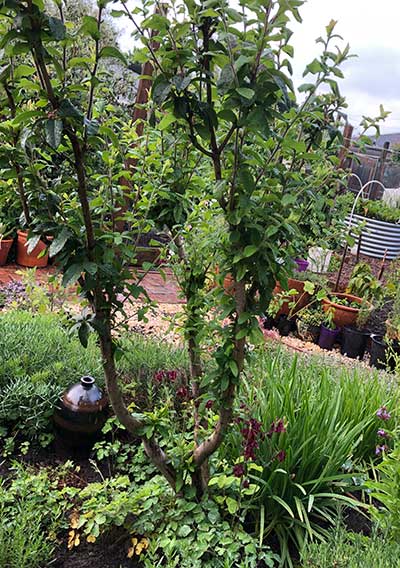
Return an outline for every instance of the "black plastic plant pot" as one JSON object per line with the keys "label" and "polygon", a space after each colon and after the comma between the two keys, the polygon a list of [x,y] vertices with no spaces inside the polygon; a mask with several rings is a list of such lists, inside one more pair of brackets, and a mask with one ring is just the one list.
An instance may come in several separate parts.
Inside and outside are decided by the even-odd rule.
{"label": "black plastic plant pot", "polygon": [[400,347],[397,341],[392,343],[394,344],[388,345],[383,339],[383,337],[373,334],[371,336],[371,348],[370,365],[376,368],[394,371],[396,366],[396,355],[400,358]]}
{"label": "black plastic plant pot", "polygon": [[271,316],[267,315],[262,318],[262,327],[267,330],[271,330],[274,327],[275,323],[275,319]]}
{"label": "black plastic plant pot", "polygon": [[313,343],[318,344],[319,339],[320,335],[321,327],[320,325],[311,325],[308,327],[308,331],[312,339]]}
{"label": "black plastic plant pot", "polygon": [[276,326],[281,336],[288,336],[290,332],[295,331],[296,329],[296,324],[294,320],[292,319],[287,318],[286,314],[281,314],[278,318],[276,324]]}
{"label": "black plastic plant pot", "polygon": [[380,369],[386,369],[387,365],[387,360],[386,353],[387,345],[383,340],[382,336],[378,336],[372,333],[371,338],[371,342],[370,365]]}
{"label": "black plastic plant pot", "polygon": [[337,340],[337,338],[340,332],[340,329],[333,330],[328,328],[323,325],[321,325],[319,338],[318,343],[319,347],[328,350],[332,350],[333,346]]}
{"label": "black plastic plant pot", "polygon": [[343,328],[342,337],[341,354],[346,356],[350,358],[358,358],[362,359],[366,351],[369,337],[370,337],[370,333],[366,331],[360,331],[353,327],[347,326]]}

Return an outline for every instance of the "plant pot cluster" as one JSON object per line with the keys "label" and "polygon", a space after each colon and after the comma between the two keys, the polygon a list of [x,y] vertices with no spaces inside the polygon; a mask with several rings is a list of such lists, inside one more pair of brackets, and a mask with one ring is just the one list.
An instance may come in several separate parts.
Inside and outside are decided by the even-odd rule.
{"label": "plant pot cluster", "polygon": [[[28,232],[17,230],[16,257],[16,261],[18,265],[31,268],[35,267],[40,268],[46,267],[48,263],[48,253],[44,254],[43,252],[47,248],[45,243],[41,239],[32,251],[28,252]],[[7,262],[9,253],[14,242],[14,238],[4,238],[0,240],[0,266],[4,266]]]}

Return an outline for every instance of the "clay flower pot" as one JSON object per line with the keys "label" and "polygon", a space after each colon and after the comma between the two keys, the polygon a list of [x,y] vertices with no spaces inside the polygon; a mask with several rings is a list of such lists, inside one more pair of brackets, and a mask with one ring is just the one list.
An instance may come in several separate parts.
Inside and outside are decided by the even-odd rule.
{"label": "clay flower pot", "polygon": [[223,282],[223,286],[224,290],[227,295],[233,296],[235,292],[235,281],[232,275],[228,273],[225,277]]}
{"label": "clay flower pot", "polygon": [[[285,315],[289,315],[290,309],[289,304],[295,304],[295,306],[292,310],[291,316],[293,316],[301,309],[308,305],[310,301],[310,295],[304,291],[305,282],[300,280],[289,278],[288,281],[288,290],[294,289],[297,290],[298,294],[289,297],[289,301],[284,303],[278,311],[277,316],[284,314]],[[273,291],[273,294],[281,294],[283,290],[279,282],[276,282],[276,285]]]}
{"label": "clay flower pot", "polygon": [[[334,313],[333,320],[337,327],[354,326],[356,322],[359,311],[359,308],[352,307],[339,304],[333,302],[327,297],[322,300],[322,306],[324,311],[326,312],[332,309]],[[358,297],[354,296],[350,294],[340,293],[333,294],[338,298],[343,298],[361,305],[362,303],[362,299]]]}
{"label": "clay flower pot", "polygon": [[13,243],[13,239],[4,239],[4,238],[0,240],[0,266],[2,266],[6,264],[8,255],[10,250]]}
{"label": "clay flower pot", "polygon": [[38,258],[39,254],[47,248],[44,242],[40,241],[32,251],[28,253],[27,237],[29,233],[19,230],[17,233],[17,264],[26,267],[35,267],[42,268],[47,266],[48,262],[48,253]]}

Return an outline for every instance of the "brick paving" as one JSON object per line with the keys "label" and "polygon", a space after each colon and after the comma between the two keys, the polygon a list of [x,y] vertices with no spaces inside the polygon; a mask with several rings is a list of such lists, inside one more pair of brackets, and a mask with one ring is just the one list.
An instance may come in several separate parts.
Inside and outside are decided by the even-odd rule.
{"label": "brick paving", "polygon": [[[158,271],[152,271],[146,274],[142,280],[141,284],[146,290],[151,299],[161,304],[180,304],[184,302],[179,296],[179,287],[170,269],[164,269],[165,277],[165,282]],[[0,285],[7,283],[13,280],[17,281],[21,280],[21,275],[18,273],[27,269],[14,264],[4,266],[0,267]],[[49,268],[36,269],[36,277],[38,282],[46,283],[49,275],[56,273],[55,267],[47,267]],[[139,270],[138,273],[143,275],[143,272]]]}

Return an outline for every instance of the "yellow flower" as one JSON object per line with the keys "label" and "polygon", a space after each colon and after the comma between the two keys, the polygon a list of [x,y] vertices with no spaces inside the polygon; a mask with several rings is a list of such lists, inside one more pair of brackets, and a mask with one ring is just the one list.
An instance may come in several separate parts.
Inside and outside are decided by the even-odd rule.
{"label": "yellow flower", "polygon": [[70,519],[70,527],[73,529],[77,529],[80,516],[79,518],[79,513],[75,510],[71,512]]}
{"label": "yellow flower", "polygon": [[93,535],[89,535],[87,538],[87,542],[90,543],[94,543],[96,541],[96,537]]}
{"label": "yellow flower", "polygon": [[68,541],[68,549],[70,550],[75,547],[79,546],[80,542],[80,537],[79,533],[74,530],[70,530],[68,534],[69,534]]}

